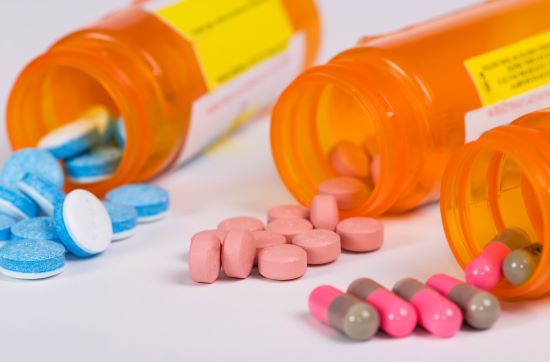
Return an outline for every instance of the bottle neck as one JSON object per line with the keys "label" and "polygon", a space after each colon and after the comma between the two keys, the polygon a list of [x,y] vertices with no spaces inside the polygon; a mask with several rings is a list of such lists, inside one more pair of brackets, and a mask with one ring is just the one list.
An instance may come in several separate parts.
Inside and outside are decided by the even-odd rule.
{"label": "bottle neck", "polygon": [[[15,84],[8,103],[7,120],[8,133],[13,148],[34,147],[42,136],[51,130],[73,120],[89,107],[99,104],[105,105],[111,113],[124,121],[126,135],[126,141],[122,159],[116,172],[107,180],[85,185],[90,191],[101,194],[115,186],[133,181],[146,179],[158,173],[171,162],[170,156],[179,145],[171,139],[167,146],[158,148],[159,130],[169,121],[161,92],[149,67],[130,50],[116,44],[112,39],[88,36],[83,32],[63,40],[35,60],[24,69]],[[83,185],[69,185],[68,189]]]}
{"label": "bottle neck", "polygon": [[280,98],[274,110],[272,124],[272,148],[276,164],[285,183],[296,198],[307,205],[316,193],[319,182],[335,176],[328,159],[330,148],[343,139],[360,145],[366,142],[371,158],[379,158],[380,163],[379,174],[371,196],[358,208],[343,212],[342,217],[354,215],[378,215],[393,209],[417,187],[418,174],[428,147],[427,136],[422,127],[422,117],[411,103],[412,92],[406,82],[388,69],[386,64],[381,63],[380,67],[335,59],[328,64],[312,68],[296,79]]}
{"label": "bottle neck", "polygon": [[[520,228],[529,234],[531,242],[537,242],[544,245],[544,251],[537,270],[527,283],[517,286],[502,282],[494,292],[504,299],[522,299],[535,298],[550,292],[550,180],[550,112],[546,114],[538,112],[522,118],[511,125],[494,129],[486,133],[478,140],[462,147],[453,157],[443,179],[441,195],[441,209],[443,221],[449,244],[458,262],[464,267],[474,258],[493,237],[506,228]],[[546,123],[547,130],[539,126]]]}

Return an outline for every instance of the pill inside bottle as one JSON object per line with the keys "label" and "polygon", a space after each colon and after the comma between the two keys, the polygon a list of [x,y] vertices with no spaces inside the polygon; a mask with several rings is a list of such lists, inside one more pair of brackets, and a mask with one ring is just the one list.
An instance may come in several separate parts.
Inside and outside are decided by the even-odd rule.
{"label": "pill inside bottle", "polygon": [[[386,213],[402,213],[439,198],[442,177],[451,157],[460,146],[495,126],[507,124],[510,120],[503,116],[491,123],[486,115],[486,107],[502,102],[511,102],[498,109],[517,108],[518,101],[513,97],[522,97],[535,89],[543,96],[543,85],[550,82],[550,74],[540,75],[540,83],[532,82],[523,68],[522,59],[545,68],[543,57],[538,57],[535,50],[528,57],[524,49],[547,43],[549,3],[542,1],[485,1],[463,9],[386,34],[362,39],[356,46],[342,51],[327,62],[308,69],[292,82],[282,94],[272,112],[271,137],[274,159],[281,178],[291,193],[303,204],[310,204],[322,182],[337,177],[352,177],[369,185],[371,191],[367,197],[343,211],[343,216],[376,216]],[[522,86],[511,92],[503,77],[517,80]],[[488,80],[484,64],[491,64],[492,80]],[[516,59],[518,67],[506,67],[510,58]],[[474,113],[478,117],[474,123],[469,121]],[[519,33],[509,29],[523,29]]]}
{"label": "pill inside bottle", "polygon": [[[38,146],[53,149],[60,159],[72,158],[102,145],[114,143],[124,149],[119,162],[113,170],[113,160],[99,159],[101,165],[93,172],[71,176],[68,188],[83,187],[99,195],[122,184],[147,180],[165,171],[186,165],[246,121],[260,116],[273,105],[277,96],[300,71],[313,63],[318,52],[320,40],[320,24],[316,3],[312,0],[277,0],[255,1],[243,6],[241,1],[211,0],[187,0],[183,1],[137,1],[63,37],[25,67],[15,82],[8,101],[6,118],[9,139],[14,149]],[[109,121],[103,120],[97,129],[91,125],[87,111],[98,106],[108,111]]]}

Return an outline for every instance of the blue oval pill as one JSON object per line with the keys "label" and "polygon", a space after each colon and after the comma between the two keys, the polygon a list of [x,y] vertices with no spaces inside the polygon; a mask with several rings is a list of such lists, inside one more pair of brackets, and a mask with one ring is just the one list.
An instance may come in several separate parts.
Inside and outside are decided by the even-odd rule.
{"label": "blue oval pill", "polygon": [[166,213],[169,207],[169,194],[165,189],[151,184],[130,184],[112,190],[106,194],[106,199],[111,202],[127,205],[135,207],[138,213],[138,222],[148,222],[155,221],[163,217]]}
{"label": "blue oval pill", "polygon": [[10,240],[11,238],[11,227],[18,222],[16,219],[8,215],[0,214],[0,239],[1,241]]}
{"label": "blue oval pill", "polygon": [[33,217],[37,216],[38,212],[38,207],[34,201],[23,194],[17,191],[8,188],[4,186],[0,185],[0,212],[16,218],[21,219]]}
{"label": "blue oval pill", "polygon": [[20,191],[21,191],[35,202],[44,213],[49,216],[53,216],[54,206],[58,203],[62,201],[65,196],[65,194],[54,185],[41,177],[31,174],[26,174],[21,181],[17,185]]}
{"label": "blue oval pill", "polygon": [[63,188],[64,180],[64,176],[63,171],[57,159],[48,152],[40,149],[27,148],[15,152],[5,161],[0,174],[0,179],[2,184],[10,188],[15,188],[27,173],[31,173],[41,177],[54,185],[59,189]]}
{"label": "blue oval pill", "polygon": [[12,226],[11,231],[12,240],[23,240],[27,239],[40,240],[48,240],[60,242],[52,217],[38,217],[36,218],[28,219],[17,222],[16,224]]}
{"label": "blue oval pill", "polygon": [[59,159],[67,159],[78,155],[90,149],[99,143],[101,139],[97,126],[97,121],[84,118],[63,125],[51,131],[40,139],[38,143],[38,147],[49,151],[54,156]]}
{"label": "blue oval pill", "polygon": [[0,250],[0,272],[10,277],[21,279],[40,279],[50,277],[58,274],[63,271],[65,262],[65,249],[61,244],[47,240],[20,240],[8,244]]}
{"label": "blue oval pill", "polygon": [[138,215],[137,210],[133,206],[120,204],[109,202],[105,202],[103,203],[111,219],[113,231],[113,240],[121,240],[130,237],[134,234],[137,225],[137,221]]}
{"label": "blue oval pill", "polygon": [[75,182],[83,183],[96,182],[107,178],[114,173],[122,157],[122,151],[120,148],[112,146],[103,146],[81,155],[66,161],[65,164],[65,168],[70,179]]}

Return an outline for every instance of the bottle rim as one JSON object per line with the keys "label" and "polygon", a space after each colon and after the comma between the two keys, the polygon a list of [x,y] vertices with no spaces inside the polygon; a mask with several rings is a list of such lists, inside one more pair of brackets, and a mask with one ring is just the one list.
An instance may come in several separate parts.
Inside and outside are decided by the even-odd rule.
{"label": "bottle rim", "polygon": [[[62,124],[50,116],[47,120],[43,112],[33,105],[41,100],[43,95],[41,89],[51,72],[66,69],[79,71],[96,81],[111,98],[116,105],[125,126],[126,140],[121,162],[112,176],[107,179],[92,183],[82,184],[73,183],[67,180],[66,185],[67,190],[84,187],[100,196],[114,186],[149,177],[140,175],[153,147],[150,135],[152,131],[146,116],[153,106],[157,112],[159,107],[143,104],[141,92],[146,91],[134,85],[129,69],[121,66],[115,62],[109,61],[95,52],[83,46],[77,48],[68,46],[54,46],[27,65],[18,77],[12,89],[8,102],[6,115],[8,136],[13,150],[28,147],[35,147],[39,138],[49,130]],[[33,109],[31,116],[29,109]]]}
{"label": "bottle rim", "polygon": [[[495,172],[490,172],[490,168],[496,170],[500,159],[504,156],[518,166],[521,173],[532,189],[533,197],[527,201],[523,198],[523,205],[517,205],[524,208],[531,224],[535,221],[528,209],[533,207],[541,214],[540,225],[535,226],[535,232],[540,240],[531,240],[545,245],[537,269],[528,281],[521,285],[515,286],[502,281],[493,292],[502,298],[509,300],[537,298],[550,292],[550,170],[548,166],[550,159],[542,152],[541,147],[548,147],[547,135],[523,126],[524,117],[511,125],[496,128],[487,132],[476,141],[466,144],[457,151],[450,161],[442,180],[441,199],[440,205],[443,224],[449,246],[459,264],[463,269],[477,255],[491,238],[480,234],[493,232],[493,236],[506,227],[523,227],[519,225],[510,225],[509,220],[505,223],[497,210],[496,197],[496,190],[492,190],[489,185],[495,186],[492,179]],[[469,196],[473,170],[479,170],[480,167],[488,171],[487,188],[487,204],[489,209],[485,215],[486,220],[472,220],[480,215],[473,213]],[[481,223],[482,230],[474,226]],[[535,205],[527,205],[528,202],[535,202]],[[491,156],[491,162],[486,161]]]}
{"label": "bottle rim", "polygon": [[[308,204],[315,195],[320,178],[313,179],[308,167],[311,163],[327,164],[327,155],[321,151],[321,147],[315,145],[316,150],[309,152],[309,160],[301,160],[297,145],[302,141],[296,128],[303,127],[308,130],[304,134],[315,135],[315,120],[305,117],[297,118],[297,114],[312,113],[318,105],[305,97],[311,94],[318,94],[328,87],[333,87],[345,93],[365,114],[365,122],[372,122],[375,140],[378,146],[381,165],[379,179],[375,184],[371,194],[364,202],[356,208],[342,211],[341,216],[366,215],[376,216],[391,210],[403,194],[409,190],[415,183],[418,173],[411,172],[402,166],[412,163],[413,155],[408,150],[408,141],[412,137],[417,140],[419,148],[427,148],[425,136],[419,129],[413,129],[414,135],[402,127],[399,117],[399,112],[395,112],[390,102],[397,97],[402,98],[401,89],[381,88],[373,84],[370,74],[364,75],[365,69],[348,64],[329,63],[324,65],[314,67],[301,74],[281,95],[273,111],[271,130],[271,143],[273,157],[281,178],[293,196],[303,204]],[[324,165],[324,179],[331,177],[331,167]],[[387,92],[397,92],[392,95]]]}

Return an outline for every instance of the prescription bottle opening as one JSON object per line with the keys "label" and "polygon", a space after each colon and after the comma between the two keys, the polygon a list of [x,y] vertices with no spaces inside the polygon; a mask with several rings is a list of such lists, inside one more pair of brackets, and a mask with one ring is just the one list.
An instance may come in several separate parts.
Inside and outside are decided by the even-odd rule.
{"label": "prescription bottle opening", "polygon": [[[299,202],[308,206],[323,182],[338,177],[351,177],[364,183],[366,191],[353,207],[341,209],[341,218],[357,215],[378,215],[388,211],[399,212],[412,208],[410,196],[418,182],[426,147],[421,130],[422,121],[411,108],[411,104],[418,105],[405,95],[409,88],[395,79],[386,82],[383,87],[373,87],[377,84],[376,72],[365,66],[343,66],[339,64],[328,64],[312,68],[301,75],[282,94],[273,111],[271,130],[272,153],[283,182]],[[405,118],[413,121],[404,123]],[[395,86],[394,81],[403,85]]]}
{"label": "prescription bottle opening", "polygon": [[539,243],[543,245],[543,251],[537,269],[527,282],[520,285],[513,285],[505,280],[501,281],[495,290],[496,294],[505,299],[520,299],[540,297],[550,292],[550,253],[548,216],[547,191],[541,184],[539,170],[547,169],[539,140],[533,136],[528,128],[515,125],[496,129],[487,133],[479,140],[463,147],[454,158],[456,163],[446,172],[443,183],[441,205],[444,224],[451,249],[461,266],[465,267],[494,237],[507,228],[517,228],[527,233],[531,243]]}
{"label": "prescription bottle opening", "polygon": [[[331,156],[336,147],[346,144],[365,154],[366,161],[364,167],[368,173],[361,178],[368,190],[369,196],[353,210],[341,210],[341,216],[365,213],[367,209],[378,206],[371,202],[381,191],[377,185],[390,178],[384,161],[389,162],[387,149],[392,146],[393,140],[387,136],[389,132],[380,132],[381,120],[385,119],[378,106],[368,95],[361,92],[341,77],[332,77],[316,73],[315,68],[300,77],[303,81],[293,83],[282,95],[274,111],[272,130],[272,146],[274,158],[282,178],[297,200],[307,205],[316,194],[319,184],[328,179],[340,176],[350,176],[339,173]],[[285,129],[284,138],[277,130]]]}
{"label": "prescription bottle opening", "polygon": [[144,90],[139,89],[137,84],[132,83],[131,72],[112,62],[106,62],[87,54],[83,54],[76,51],[58,50],[44,54],[28,65],[18,78],[9,100],[7,114],[7,130],[13,148],[36,147],[40,139],[51,131],[76,120],[89,109],[100,106],[107,110],[112,120],[122,120],[124,127],[126,140],[122,157],[114,173],[105,178],[84,180],[74,182],[67,178],[66,190],[84,187],[100,196],[115,185],[126,183],[134,180],[147,179],[157,172],[161,166],[166,164],[166,159],[162,158],[159,162],[151,162],[156,156],[152,150],[150,137],[145,137],[152,131],[145,119],[146,112],[157,115],[156,121],[160,123],[162,116],[154,99],[148,105],[142,102]]}

